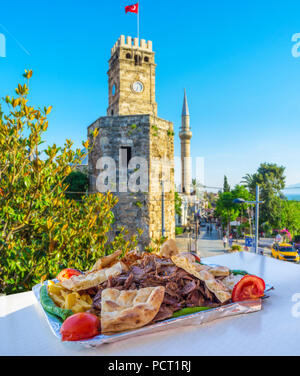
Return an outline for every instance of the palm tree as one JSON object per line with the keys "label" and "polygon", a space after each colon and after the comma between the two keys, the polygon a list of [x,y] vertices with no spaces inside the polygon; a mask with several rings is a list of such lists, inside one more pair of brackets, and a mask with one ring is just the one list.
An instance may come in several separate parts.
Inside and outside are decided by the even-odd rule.
{"label": "palm tree", "polygon": [[254,192],[255,191],[256,179],[256,175],[254,174],[246,174],[242,179],[241,184],[247,188],[250,192]]}

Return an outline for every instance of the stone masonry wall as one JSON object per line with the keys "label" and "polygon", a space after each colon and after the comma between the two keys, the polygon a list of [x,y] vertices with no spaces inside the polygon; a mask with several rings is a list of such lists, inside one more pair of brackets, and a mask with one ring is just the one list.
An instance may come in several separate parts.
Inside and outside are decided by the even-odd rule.
{"label": "stone masonry wall", "polygon": [[[97,162],[101,157],[110,156],[116,163],[117,170],[116,183],[116,190],[114,194],[118,197],[119,201],[114,210],[116,222],[113,231],[117,231],[117,226],[123,226],[127,228],[130,234],[136,234],[138,227],[144,231],[140,242],[141,248],[148,245],[151,239],[157,239],[161,237],[162,231],[162,199],[162,194],[160,181],[165,169],[161,167],[168,164],[163,158],[171,159],[171,165],[174,160],[173,127],[172,123],[150,115],[134,115],[126,116],[101,117],[87,129],[89,135],[95,128],[99,128],[99,134],[96,140],[94,148],[90,154],[89,161],[90,190],[93,192],[97,191],[96,184],[100,171],[97,167]],[[119,192],[120,184],[120,176],[118,171],[120,154],[119,150],[121,146],[131,148],[132,157],[141,157],[148,162],[147,178],[149,182],[149,188],[147,192]],[[171,166],[170,172],[171,188],[165,195],[165,221],[166,237],[175,237],[174,181],[174,166]],[[128,177],[135,173],[139,167],[139,165],[128,171]],[[164,188],[168,191],[168,184],[166,183]]]}
{"label": "stone masonry wall", "polygon": [[149,203],[150,207],[149,211],[150,221],[150,237],[153,239],[157,239],[161,237],[162,221],[162,186],[161,181],[164,180],[164,208],[165,236],[168,238],[175,238],[175,195],[174,191],[175,187],[174,178],[174,138],[173,125],[171,122],[155,117],[151,116],[150,143],[150,166]]}

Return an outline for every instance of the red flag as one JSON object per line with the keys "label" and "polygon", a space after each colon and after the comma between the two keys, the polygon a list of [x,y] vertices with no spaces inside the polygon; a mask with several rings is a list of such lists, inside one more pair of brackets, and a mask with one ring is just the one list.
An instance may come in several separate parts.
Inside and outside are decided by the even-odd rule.
{"label": "red flag", "polygon": [[138,7],[139,3],[135,3],[137,4],[130,5],[125,7],[125,13],[130,12],[138,14]]}

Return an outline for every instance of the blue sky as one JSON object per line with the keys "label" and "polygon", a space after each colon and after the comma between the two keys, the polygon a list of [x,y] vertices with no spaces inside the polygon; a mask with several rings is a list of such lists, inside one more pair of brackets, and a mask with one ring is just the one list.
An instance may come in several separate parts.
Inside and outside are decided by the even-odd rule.
{"label": "blue sky", "polygon": [[[193,157],[205,157],[205,184],[213,186],[222,186],[224,175],[228,176],[230,185],[238,184],[245,173],[254,173],[261,162],[273,162],[286,166],[287,185],[300,183],[300,125],[300,59],[292,56],[292,35],[300,32],[300,1],[240,0],[191,1],[185,2],[177,1],[140,0],[140,38],[152,40],[156,56],[157,69],[156,90],[159,116],[175,123],[175,155],[180,156],[179,130],[184,87],[187,91],[193,134],[191,153]],[[125,15],[124,7],[135,2],[131,0],[97,1],[92,0],[82,1],[77,0],[27,1],[16,0],[1,4],[0,32],[6,36],[6,58],[0,58],[0,95],[12,94],[25,69],[34,69],[34,75],[31,85],[32,103],[37,106],[52,105],[53,109],[46,137],[47,143],[62,144],[66,138],[72,139],[77,147],[86,138],[86,127],[99,117],[105,115],[108,102],[107,73],[111,47],[121,34],[136,36],[136,16],[132,14]]]}

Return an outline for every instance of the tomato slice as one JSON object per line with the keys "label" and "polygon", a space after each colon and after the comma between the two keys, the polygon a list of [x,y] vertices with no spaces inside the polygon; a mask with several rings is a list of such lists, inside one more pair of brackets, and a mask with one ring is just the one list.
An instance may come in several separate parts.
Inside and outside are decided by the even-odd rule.
{"label": "tomato slice", "polygon": [[260,298],[264,296],[265,286],[266,288],[264,280],[256,276],[251,275],[247,275],[241,279],[235,286],[232,293],[232,301],[235,302],[248,300],[252,300]]}
{"label": "tomato slice", "polygon": [[77,276],[82,274],[81,272],[75,269],[65,269],[61,271],[56,278],[61,282],[65,280],[70,279],[72,276],[77,275]]}
{"label": "tomato slice", "polygon": [[76,341],[89,339],[94,337],[100,333],[100,319],[95,315],[88,313],[79,313],[74,315],[67,318],[62,325],[60,332],[62,336],[62,341]]}

